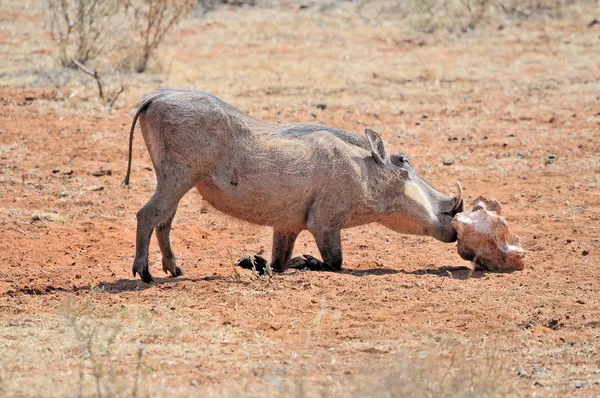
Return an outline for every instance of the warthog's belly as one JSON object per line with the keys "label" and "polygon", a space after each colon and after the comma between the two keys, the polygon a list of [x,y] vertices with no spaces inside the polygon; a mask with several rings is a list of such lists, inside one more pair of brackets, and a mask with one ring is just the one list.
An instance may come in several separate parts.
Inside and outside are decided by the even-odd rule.
{"label": "warthog's belly", "polygon": [[308,208],[302,201],[290,201],[284,197],[280,197],[256,187],[251,190],[243,190],[234,185],[229,189],[222,189],[211,181],[196,186],[203,199],[213,207],[221,212],[244,221],[255,224],[277,227],[279,229],[300,230],[305,228]]}

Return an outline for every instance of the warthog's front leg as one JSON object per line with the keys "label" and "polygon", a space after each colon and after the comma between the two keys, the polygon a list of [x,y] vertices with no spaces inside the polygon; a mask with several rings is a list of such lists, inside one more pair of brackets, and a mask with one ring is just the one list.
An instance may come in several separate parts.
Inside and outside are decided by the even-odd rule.
{"label": "warthog's front leg", "polygon": [[167,219],[159,223],[155,230],[156,235],[162,256],[162,264],[164,273],[169,273],[174,277],[183,275],[183,271],[181,267],[178,266],[172,247],[172,243],[170,238],[170,234],[172,226],[172,222],[176,213],[177,204]]}
{"label": "warthog's front leg", "polygon": [[289,261],[288,268],[305,269],[316,271],[340,271],[342,267],[343,259],[341,241],[341,229],[336,229],[327,231],[317,231],[313,232],[316,242],[322,257],[323,261],[319,260],[314,257],[309,255],[305,255],[301,257],[296,257]]}
{"label": "warthog's front leg", "polygon": [[[270,265],[273,272],[284,272],[287,264],[292,254],[298,233],[296,232],[283,232],[274,230],[273,237],[272,257]],[[264,275],[268,263],[266,259],[257,255],[241,258],[236,264],[242,268],[253,269]]]}

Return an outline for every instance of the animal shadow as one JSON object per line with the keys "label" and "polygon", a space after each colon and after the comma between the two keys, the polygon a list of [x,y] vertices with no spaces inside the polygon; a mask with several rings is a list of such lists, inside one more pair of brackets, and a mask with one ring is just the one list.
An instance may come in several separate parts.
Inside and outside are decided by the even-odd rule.
{"label": "animal shadow", "polygon": [[166,278],[159,278],[155,277],[153,283],[146,283],[139,279],[122,279],[112,282],[102,282],[94,285],[84,286],[75,289],[78,291],[91,291],[92,289],[97,292],[116,294],[125,292],[142,291],[158,286],[167,287],[172,287],[172,284],[188,281],[191,282],[219,280],[225,279],[225,277],[217,276],[208,276],[210,277],[196,278],[181,277],[175,278],[170,277]]}
{"label": "animal shadow", "polygon": [[472,269],[468,267],[464,266],[443,266],[438,268],[427,268],[419,270],[409,271],[405,271],[403,270],[399,272],[409,275],[434,275],[442,277],[461,280],[465,280],[473,278],[481,278],[485,276],[487,272],[484,270],[476,269]]}
{"label": "animal shadow", "polygon": [[380,268],[360,269],[344,268],[339,272],[342,274],[346,274],[359,277],[370,275],[392,275],[404,272],[403,271],[394,269],[386,268]]}

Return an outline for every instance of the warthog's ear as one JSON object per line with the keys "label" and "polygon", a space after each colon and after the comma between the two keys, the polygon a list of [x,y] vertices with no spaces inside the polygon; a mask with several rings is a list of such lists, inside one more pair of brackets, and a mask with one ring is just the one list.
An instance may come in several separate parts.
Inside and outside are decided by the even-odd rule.
{"label": "warthog's ear", "polygon": [[370,129],[366,129],[365,132],[370,145],[373,157],[378,164],[383,165],[389,164],[389,156],[386,150],[383,142],[380,136],[374,131]]}

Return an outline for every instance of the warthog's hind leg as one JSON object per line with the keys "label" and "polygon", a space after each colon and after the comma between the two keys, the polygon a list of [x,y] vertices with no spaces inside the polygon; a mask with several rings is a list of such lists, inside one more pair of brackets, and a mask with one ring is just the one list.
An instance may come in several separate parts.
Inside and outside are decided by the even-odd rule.
{"label": "warthog's hind leg", "polygon": [[174,254],[170,237],[170,234],[172,226],[172,222],[176,213],[177,205],[175,205],[175,208],[167,218],[159,223],[155,229],[156,235],[162,256],[162,264],[164,273],[169,273],[174,277],[183,275],[183,271],[181,267],[177,265],[176,258]]}
{"label": "warthog's hind leg", "polygon": [[149,283],[153,280],[148,268],[148,256],[150,239],[153,231],[159,222],[167,220],[173,214],[180,199],[193,185],[185,175],[183,176],[176,174],[169,174],[157,171],[157,187],[155,193],[145,206],[140,209],[137,214],[136,249],[136,254],[132,269],[133,275],[139,274],[144,282]]}

